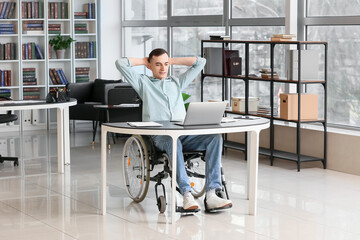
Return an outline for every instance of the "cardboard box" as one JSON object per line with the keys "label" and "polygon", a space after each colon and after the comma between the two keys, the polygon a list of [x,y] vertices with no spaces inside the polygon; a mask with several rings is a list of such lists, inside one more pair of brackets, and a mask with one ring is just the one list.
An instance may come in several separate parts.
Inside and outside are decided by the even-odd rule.
{"label": "cardboard box", "polygon": [[[243,97],[232,97],[232,111],[237,112],[245,112],[245,98]],[[255,97],[249,97],[248,102],[248,111],[251,112],[257,112],[257,110],[259,102],[259,98]]]}
{"label": "cardboard box", "polygon": [[[298,120],[298,94],[296,93],[291,93],[289,94],[280,94],[280,118],[290,120]],[[301,94],[301,110],[300,117],[301,115],[301,120],[314,120],[318,119],[318,95],[314,94]]]}
{"label": "cardboard box", "polygon": [[226,102],[227,103],[226,107],[228,108],[230,105],[228,100],[222,101],[221,100],[209,99],[208,102]]}

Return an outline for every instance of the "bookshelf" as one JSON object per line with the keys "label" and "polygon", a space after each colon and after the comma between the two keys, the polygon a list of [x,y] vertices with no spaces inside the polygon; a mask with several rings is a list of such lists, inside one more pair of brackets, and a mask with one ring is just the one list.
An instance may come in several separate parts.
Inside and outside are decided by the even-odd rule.
{"label": "bookshelf", "polygon": [[[228,109],[225,114],[250,115],[262,117],[270,119],[270,132],[269,147],[260,147],[259,154],[270,157],[270,163],[272,166],[275,158],[296,162],[298,171],[300,171],[300,166],[302,162],[309,162],[320,161],[326,169],[327,135],[327,50],[328,49],[327,42],[315,41],[289,41],[285,42],[267,41],[251,41],[229,40],[201,40],[201,55],[204,56],[204,45],[208,45],[212,47],[219,45],[222,53],[225,49],[231,49],[232,44],[243,47],[245,50],[242,57],[243,65],[245,66],[243,75],[225,75],[223,57],[220,61],[222,65],[222,74],[208,74],[202,71],[201,76],[201,101],[204,100],[203,92],[204,82],[207,77],[214,77],[222,80],[222,100],[225,100],[225,80],[228,79],[232,80],[236,79],[244,81],[245,112],[234,112]],[[290,120],[279,117],[275,112],[275,108],[274,97],[276,93],[274,90],[274,83],[282,83],[290,85],[295,85],[297,96],[297,119]],[[309,119],[305,120],[301,118],[302,90],[310,84],[320,84],[323,88],[324,92],[323,105],[323,119]],[[286,78],[274,79],[275,71],[275,61],[277,60],[274,53],[276,46],[295,46],[297,54],[296,59],[297,61],[295,65],[300,71],[295,72],[298,80],[290,80]],[[301,133],[302,125],[315,123],[323,125],[323,157],[318,157],[302,154],[301,149]],[[323,46],[323,66],[324,70],[322,79],[309,80],[301,77],[307,69],[302,69],[301,64],[302,64],[301,57],[305,54],[304,50],[310,46]],[[270,108],[270,114],[253,113],[249,113],[249,89],[252,82],[261,82],[269,82]],[[262,45],[270,48],[270,53],[268,57],[270,61],[270,78],[250,75],[249,65],[254,62],[250,55],[249,49],[257,45]],[[281,151],[275,148],[275,122],[277,121],[288,123],[293,123],[296,125],[295,152]],[[244,151],[246,157],[246,144],[229,141],[225,138],[223,147]],[[246,143],[247,136],[245,134],[245,143]],[[263,66],[258,66],[259,69]]]}
{"label": "bookshelf", "polygon": [[97,37],[98,39],[97,30],[97,22],[96,18],[97,12],[97,6],[95,0],[90,1],[86,0],[77,0],[74,6],[74,14],[80,13],[84,11],[85,8],[88,12],[87,17],[82,16],[78,16],[74,17],[74,21],[72,23],[72,32],[74,40],[76,40],[73,50],[74,62],[74,69],[73,76],[74,82],[79,82],[88,81],[88,79],[96,79],[98,71],[98,50]]}
{"label": "bookshelf", "polygon": [[[9,0],[5,1],[0,0],[0,55],[4,57],[0,62],[0,70],[5,72],[0,82],[0,95],[9,96],[14,100],[37,99],[44,99],[51,88],[56,87],[65,87],[66,82],[76,82],[76,69],[80,69],[80,81],[92,81],[98,77],[98,57],[97,0]],[[11,128],[19,128],[19,123],[23,121],[23,129],[45,128],[49,123],[55,122],[56,118],[49,118],[48,110],[42,110],[36,113],[23,111],[18,121],[13,124]],[[57,59],[55,52],[49,44],[49,40],[54,38],[59,34],[65,38],[70,37],[77,41],[66,49],[64,59]],[[87,47],[91,48],[91,55],[79,59],[76,54],[88,51]],[[60,76],[60,81],[54,81],[49,73],[55,70]],[[3,5],[10,6],[1,18]],[[76,52],[75,44],[85,42]],[[8,50],[1,53],[5,46]]]}

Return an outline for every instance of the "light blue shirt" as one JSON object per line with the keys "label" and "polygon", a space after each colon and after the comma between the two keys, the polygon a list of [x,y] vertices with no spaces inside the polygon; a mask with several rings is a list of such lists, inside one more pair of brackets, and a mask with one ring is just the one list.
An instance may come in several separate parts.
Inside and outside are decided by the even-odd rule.
{"label": "light blue shirt", "polygon": [[128,82],[129,82],[141,98],[143,102],[143,110],[142,117],[143,121],[175,121],[184,119],[186,113],[182,96],[183,91],[195,78],[201,71],[206,63],[206,59],[198,57],[194,64],[184,73],[179,76],[179,78],[171,76],[161,80],[154,77],[139,73],[134,69],[132,67],[130,61],[126,58],[118,59],[115,63],[117,68]]}

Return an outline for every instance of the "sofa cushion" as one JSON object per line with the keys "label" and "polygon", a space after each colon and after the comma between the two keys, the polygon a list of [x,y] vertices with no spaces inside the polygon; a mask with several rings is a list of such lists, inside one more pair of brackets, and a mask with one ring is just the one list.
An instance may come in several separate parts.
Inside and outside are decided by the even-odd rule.
{"label": "sofa cushion", "polygon": [[70,91],[70,97],[77,99],[78,104],[79,103],[82,103],[90,101],[92,101],[93,82],[84,82],[82,83],[70,83],[69,82],[68,87]]}
{"label": "sofa cushion", "polygon": [[123,81],[121,80],[111,80],[99,79],[95,79],[93,88],[92,97],[92,101],[94,102],[98,102],[105,103],[105,85],[108,84],[120,83]]}

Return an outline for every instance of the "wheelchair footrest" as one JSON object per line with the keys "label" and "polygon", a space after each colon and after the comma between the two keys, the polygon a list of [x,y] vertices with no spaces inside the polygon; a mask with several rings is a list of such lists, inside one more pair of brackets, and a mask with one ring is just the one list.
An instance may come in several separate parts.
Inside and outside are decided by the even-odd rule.
{"label": "wheelchair footrest", "polygon": [[185,213],[195,213],[200,211],[200,208],[195,209],[191,209],[187,210],[182,207],[176,207],[176,212]]}
{"label": "wheelchair footrest", "polygon": [[227,209],[231,208],[232,206],[232,204],[224,207],[216,208],[208,209],[206,206],[205,204],[205,212],[209,213],[213,213]]}

